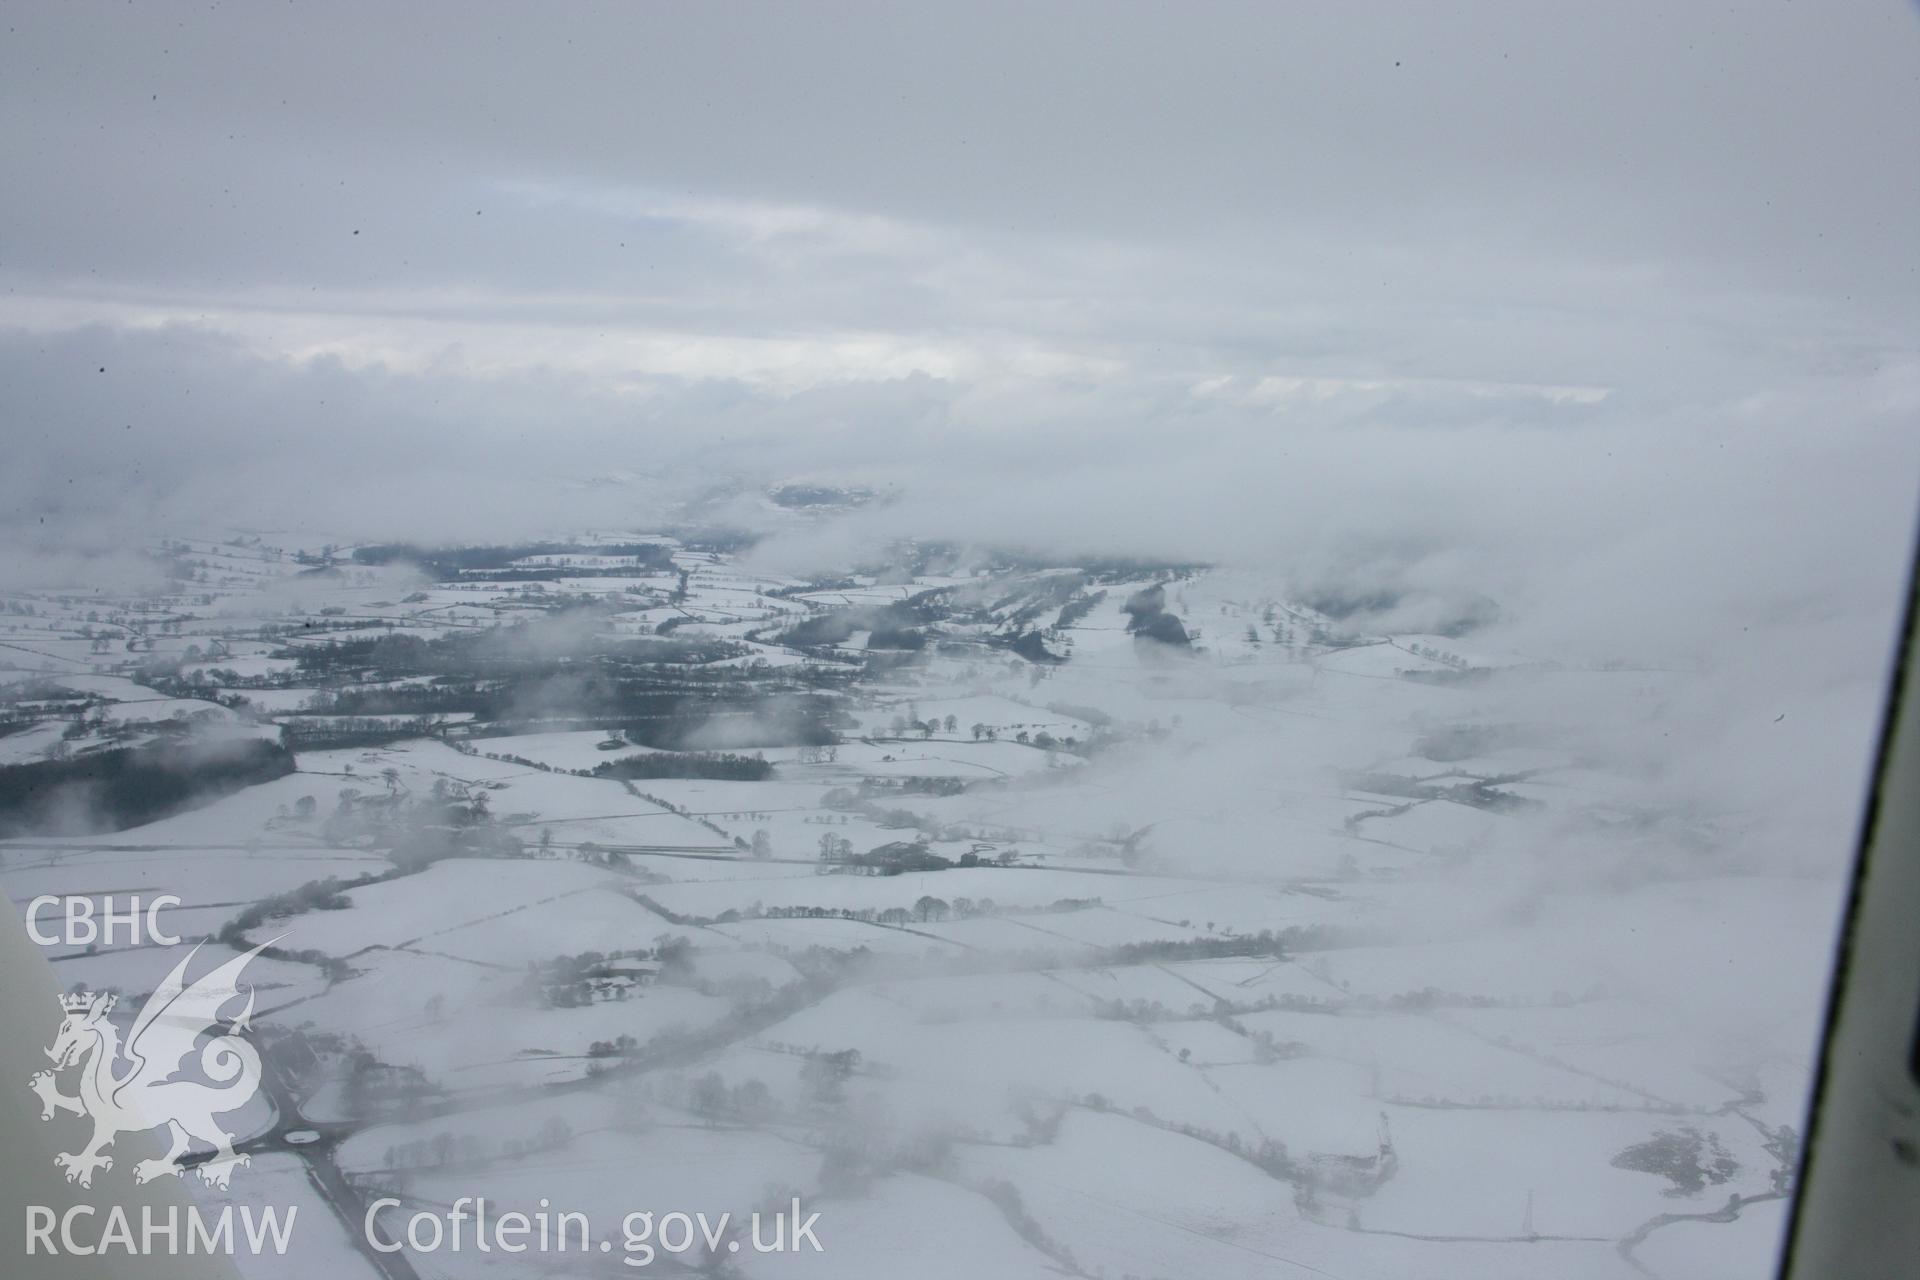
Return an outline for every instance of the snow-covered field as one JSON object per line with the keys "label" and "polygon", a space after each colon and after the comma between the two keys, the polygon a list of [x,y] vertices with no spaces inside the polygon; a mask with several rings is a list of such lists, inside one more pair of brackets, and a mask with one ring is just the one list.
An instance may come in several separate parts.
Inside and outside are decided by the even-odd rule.
{"label": "snow-covered field", "polygon": [[[324,687],[405,702],[441,687],[419,672],[323,678],[328,646],[393,637],[395,646],[543,618],[550,595],[600,600],[602,637],[630,644],[669,620],[678,639],[749,646],[674,680],[768,682],[769,699],[830,698],[839,742],[765,741],[768,779],[584,777],[600,763],[650,754],[593,707],[458,730],[512,699],[436,708],[434,737],[396,737],[411,711],[354,717],[363,739],[294,752],[292,771],[124,829],[43,831],[0,842],[0,873],[17,913],[38,896],[180,898],[156,920],[217,956],[272,938],[281,950],[251,963],[256,1027],[301,1115],[252,1117],[260,1151],[232,1194],[296,1202],[330,1274],[370,1274],[355,1237],[301,1173],[335,1166],[360,1195],[393,1190],[411,1207],[480,1195],[521,1209],[544,1198],[610,1225],[635,1208],[747,1212],[797,1194],[821,1212],[822,1256],[729,1256],[740,1276],[961,1276],[1732,1277],[1761,1271],[1782,1218],[1771,1200],[1719,1222],[1683,1217],[1771,1191],[1791,1163],[1836,899],[1832,884],[1743,861],[1734,814],[1701,819],[1561,726],[1520,720],[1518,704],[1589,707],[1600,743],[1631,732],[1680,687],[1675,674],[1571,669],[1426,633],[1329,640],[1332,623],[1244,571],[1082,579],[1062,570],[806,585],[713,552],[674,551],[678,573],[623,575],[625,556],[543,553],[516,564],[546,582],[426,581],[406,565],[319,568],[311,551],[189,541],[174,555],[215,566],[205,597],[75,605],[37,596],[0,618],[0,663],[23,714],[0,739],[0,766],[54,763],[152,739],[158,721],[274,741]],[[62,986],[145,995],[177,953],[166,946],[64,942],[47,948]],[[869,619],[914,598],[951,605],[943,637],[907,662],[861,667]],[[1128,600],[1158,584],[1198,641],[1170,656],[1128,634]],[[844,611],[864,625],[836,651],[783,649],[774,636],[803,618]],[[505,1276],[497,1257],[414,1258],[421,1276]],[[1026,626],[1062,661],[1034,663],[1005,644]],[[326,1131],[312,1148],[286,1145],[294,1123]]]}

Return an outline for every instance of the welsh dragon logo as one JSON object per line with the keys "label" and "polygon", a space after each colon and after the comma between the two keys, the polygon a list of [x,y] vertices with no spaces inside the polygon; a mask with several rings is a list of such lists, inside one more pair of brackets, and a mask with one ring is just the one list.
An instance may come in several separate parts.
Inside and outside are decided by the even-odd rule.
{"label": "welsh dragon logo", "polygon": [[[248,1156],[233,1151],[234,1136],[212,1118],[247,1105],[261,1086],[261,1064],[255,1048],[239,1034],[248,1029],[255,1001],[251,986],[247,990],[245,1007],[219,1032],[219,1011],[240,994],[236,985],[241,969],[269,942],[236,957],[188,985],[184,975],[200,947],[196,945],[147,999],[121,1042],[119,1029],[108,1019],[117,998],[109,994],[84,993],[61,998],[65,1017],[47,1054],[55,1067],[35,1073],[30,1084],[43,1103],[42,1120],[64,1111],[93,1119],[92,1139],[81,1150],[54,1157],[69,1181],[88,1188],[97,1169],[111,1169],[114,1159],[104,1151],[120,1135],[166,1126],[172,1146],[163,1157],[138,1161],[133,1171],[137,1182],[184,1171],[180,1162],[194,1141],[214,1148],[214,1155],[197,1170],[206,1184],[225,1189],[235,1166],[251,1163]],[[61,1094],[55,1081],[59,1073],[78,1067],[78,1094]],[[184,1075],[196,1051],[200,1081]]]}

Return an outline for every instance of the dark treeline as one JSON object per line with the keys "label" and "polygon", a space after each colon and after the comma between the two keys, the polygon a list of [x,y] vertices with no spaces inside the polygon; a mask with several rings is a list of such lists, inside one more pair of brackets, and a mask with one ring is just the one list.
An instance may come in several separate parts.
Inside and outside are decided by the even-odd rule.
{"label": "dark treeline", "polygon": [[[433,580],[477,579],[492,581],[533,581],[557,578],[672,571],[672,548],[656,543],[631,543],[588,546],[553,542],[541,542],[517,545],[441,548],[429,549],[406,543],[383,544],[358,548],[352,553],[355,564],[378,565],[400,562],[414,563]],[[530,556],[604,556],[634,559],[635,565],[610,568],[570,566],[516,566],[514,562]]]}
{"label": "dark treeline", "polygon": [[637,665],[705,663],[750,652],[735,642],[713,637],[691,638],[586,636],[564,645],[546,642],[538,623],[519,626],[430,638],[395,632],[296,647],[291,652],[304,676],[316,678],[341,677],[384,679],[427,676],[462,676],[552,673],[567,662],[586,660]]}
{"label": "dark treeline", "polygon": [[749,550],[761,540],[762,534],[750,530],[719,527],[706,527],[697,529],[672,528],[662,531],[678,538],[683,549],[690,552],[726,554]]}
{"label": "dark treeline", "polygon": [[1348,784],[1358,789],[1381,795],[1399,796],[1412,801],[1446,800],[1476,808],[1501,812],[1511,812],[1542,808],[1542,802],[1499,789],[1503,783],[1525,780],[1525,773],[1487,778],[1466,778],[1441,784],[1437,781],[1424,781],[1403,775],[1368,772],[1355,772],[1347,775]]}
{"label": "dark treeline", "polygon": [[1057,714],[1081,720],[1097,729],[1110,726],[1114,720],[1109,714],[1097,708],[1085,705],[1066,702],[1048,702],[1045,709]]}
{"label": "dark treeline", "polygon": [[1473,685],[1486,682],[1493,674],[1493,668],[1469,668],[1462,670],[1408,670],[1401,673],[1402,678],[1414,682],[1445,686]]}
{"label": "dark treeline", "polygon": [[764,758],[733,753],[700,751],[643,753],[602,762],[591,770],[593,776],[620,779],[694,778],[744,781],[761,781],[771,776],[774,767]]}
{"label": "dark treeline", "polygon": [[1053,615],[1071,603],[1081,592],[1086,580],[1083,574],[1069,573],[1014,580],[1006,594],[983,601],[984,608],[977,616],[979,621],[990,621],[998,617],[1011,631],[1039,626],[1042,618]]}
{"label": "dark treeline", "polygon": [[[1389,613],[1404,604],[1405,593],[1391,587],[1318,584],[1295,588],[1295,597],[1300,603],[1337,622]],[[1459,600],[1447,602],[1447,616],[1427,625],[1427,631],[1451,638],[1462,638],[1499,620],[1502,612],[1496,601],[1482,595],[1469,595]]]}
{"label": "dark treeline", "polygon": [[806,582],[773,588],[767,592],[768,596],[775,598],[788,599],[813,593],[854,590],[862,585],[858,579],[850,577],[812,579]]}
{"label": "dark treeline", "polygon": [[0,837],[34,834],[70,834],[131,828],[209,803],[245,787],[291,774],[295,767],[292,754],[278,743],[259,738],[219,743],[169,743],[94,752],[64,761],[38,761],[0,769]]}
{"label": "dark treeline", "polygon": [[[1041,631],[1028,630],[1019,633],[1003,641],[1010,650],[1031,662],[1038,664],[1058,663],[1066,660],[1046,648]],[[996,637],[996,643],[1003,642]]]}
{"label": "dark treeline", "polygon": [[0,738],[29,729],[46,717],[38,714],[0,710]]}
{"label": "dark treeline", "polygon": [[[361,720],[353,732],[398,732],[406,726],[366,723],[370,716],[405,716],[423,727],[399,736],[419,736],[431,715],[468,711],[494,734],[566,727],[623,733],[636,744],[674,751],[828,745],[842,740],[833,725],[834,706],[828,695],[798,693],[770,699],[746,680],[717,683],[712,688],[662,687],[655,682],[575,669],[564,679],[536,679],[381,689],[343,689],[315,697],[313,712]],[[331,731],[317,720],[311,732],[323,734]]]}
{"label": "dark treeline", "polygon": [[942,593],[927,592],[906,601],[881,606],[840,610],[809,617],[780,634],[777,642],[802,649],[843,644],[858,631],[870,631],[869,644],[876,648],[921,649],[925,643],[924,627],[950,615]]}
{"label": "dark treeline", "polygon": [[[1206,562],[1173,560],[1145,557],[1109,557],[1078,558],[1073,562],[1092,582],[1109,584],[1159,576],[1170,578],[1185,578],[1209,568]],[[1014,556],[1008,558],[1011,566],[1037,569],[1051,567],[1050,562],[1058,565],[1058,557]]]}
{"label": "dark treeline", "polygon": [[871,501],[876,496],[872,490],[863,486],[833,486],[795,482],[777,486],[769,490],[768,496],[778,505],[789,508],[801,508],[821,506],[861,506]]}
{"label": "dark treeline", "polygon": [[917,651],[924,648],[926,641],[925,633],[917,629],[900,627],[875,628],[869,636],[868,648],[875,649]]}
{"label": "dark treeline", "polygon": [[1108,594],[1104,589],[1088,594],[1079,595],[1070,600],[1062,607],[1054,626],[1062,629],[1073,627],[1083,620],[1100,604],[1104,601]]}
{"label": "dark treeline", "polygon": [[[1122,944],[1108,948],[1108,953],[1116,964],[1232,958],[1263,958],[1284,959],[1288,952],[1288,943],[1296,937],[1313,937],[1315,926],[1304,929],[1262,930],[1256,934],[1184,939],[1160,939],[1144,942]],[[1326,929],[1322,941],[1339,937],[1335,931]]]}
{"label": "dark treeline", "polygon": [[1110,556],[1064,559],[1057,553],[1010,547],[982,547],[936,540],[916,540],[893,547],[881,563],[862,566],[873,573],[891,567],[918,577],[959,572],[971,565],[999,571],[1031,572],[1070,567],[1078,569],[1087,579],[1105,583],[1131,581],[1155,576],[1184,577],[1208,568],[1207,563],[1132,556]]}
{"label": "dark treeline", "polygon": [[429,716],[413,716],[397,721],[382,717],[343,716],[294,716],[282,717],[280,723],[283,741],[294,750],[315,750],[378,746],[426,736],[434,731],[435,723]]}
{"label": "dark treeline", "polygon": [[350,688],[322,691],[312,696],[308,710],[315,715],[366,717],[428,717],[459,712],[480,712],[498,701],[492,690],[477,681],[450,681],[443,684],[364,689]]}

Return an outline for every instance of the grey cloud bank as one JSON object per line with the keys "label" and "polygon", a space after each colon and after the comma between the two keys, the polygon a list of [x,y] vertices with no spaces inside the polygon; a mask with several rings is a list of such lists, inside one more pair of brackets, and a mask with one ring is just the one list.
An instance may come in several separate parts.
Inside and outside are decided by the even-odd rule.
{"label": "grey cloud bank", "polygon": [[1432,601],[1491,595],[1517,645],[1695,663],[1737,652],[1773,672],[1853,671],[1856,708],[1872,690],[1912,516],[1920,163],[1899,125],[1920,116],[1920,25],[1908,5],[1570,8],[1374,6],[1362,14],[1273,6],[558,8],[432,6],[216,11],[86,5],[15,10],[0,58],[0,391],[9,464],[1,484],[14,582],[112,573],[131,535],[225,521],[354,537],[473,538],[623,523],[725,476],[749,488],[799,474],[863,478],[895,501],[761,554],[798,565],[902,535],[1285,564],[1302,582],[1362,578]]}

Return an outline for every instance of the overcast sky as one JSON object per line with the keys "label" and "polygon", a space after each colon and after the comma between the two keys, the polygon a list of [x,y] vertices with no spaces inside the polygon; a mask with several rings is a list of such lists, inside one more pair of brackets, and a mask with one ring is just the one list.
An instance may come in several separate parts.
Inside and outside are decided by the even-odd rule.
{"label": "overcast sky", "polygon": [[[865,477],[907,497],[888,518],[938,533],[1154,544],[1173,554],[1424,557],[1489,590],[1540,595],[1566,556],[1614,556],[1613,576],[1658,572],[1685,598],[1756,540],[1784,540],[1811,582],[1862,574],[1883,591],[1911,513],[1920,321],[1920,20],[1907,4],[909,5],[9,5],[0,58],[0,407],[8,453],[5,518],[48,550],[120,542],[131,527],[229,520],[368,536],[522,531],[589,517],[642,522],[647,482],[687,473]],[[1680,568],[1646,548],[1707,539]],[[1547,565],[1510,554],[1517,540],[1546,545]]]}

